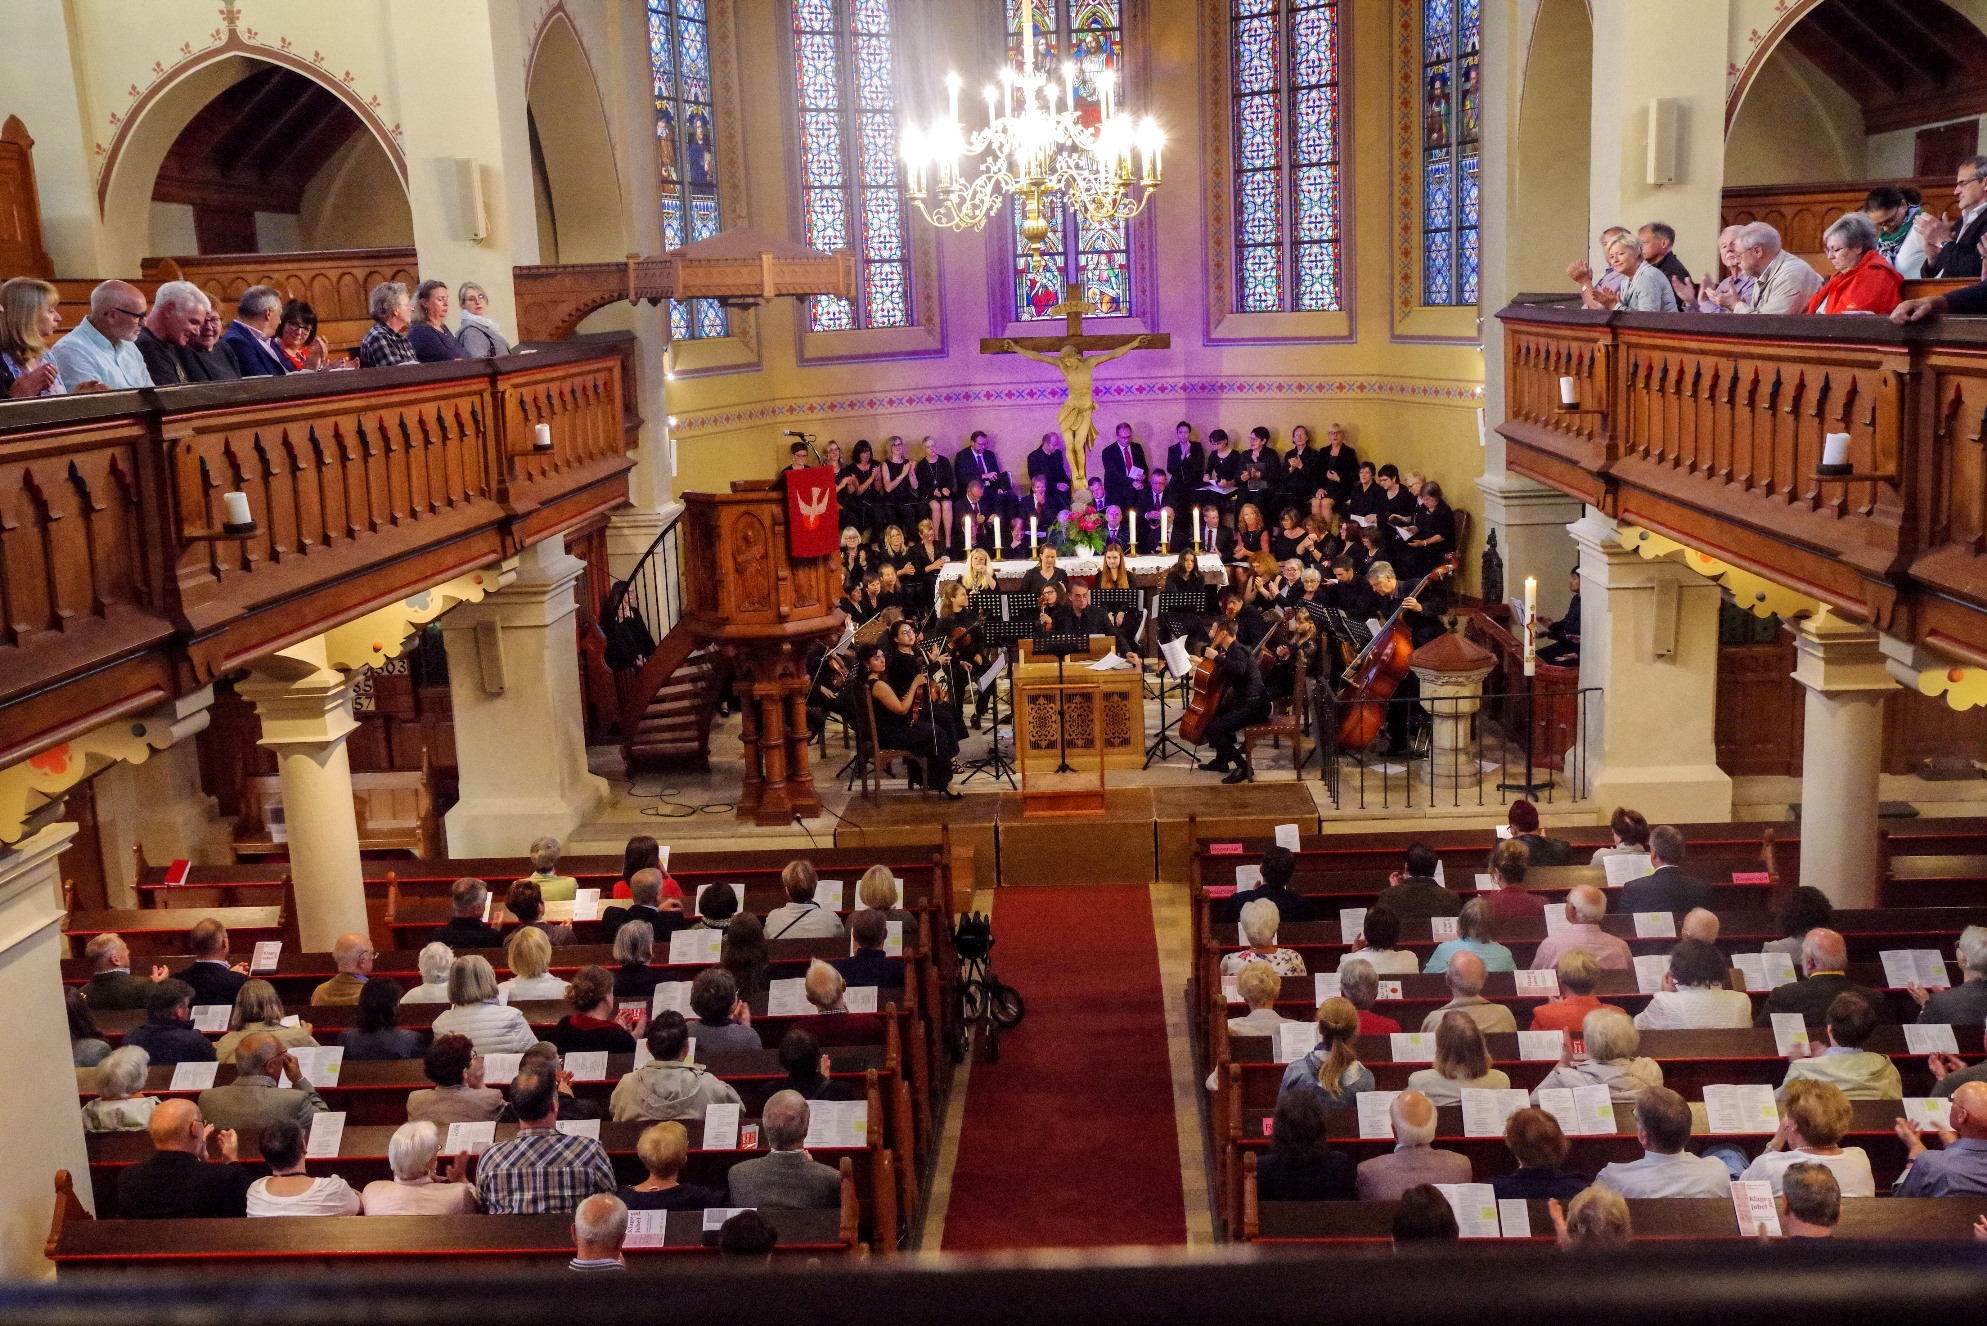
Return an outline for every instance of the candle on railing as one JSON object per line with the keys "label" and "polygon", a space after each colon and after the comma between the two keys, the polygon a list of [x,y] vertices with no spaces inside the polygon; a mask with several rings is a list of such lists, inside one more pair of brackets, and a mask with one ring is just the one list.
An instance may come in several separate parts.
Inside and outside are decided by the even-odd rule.
{"label": "candle on railing", "polygon": [[993,556],[996,561],[1001,557],[1001,520],[996,516],[991,522],[993,545]]}
{"label": "candle on railing", "polygon": [[1563,406],[1573,406],[1577,404],[1577,386],[1575,378],[1571,376],[1561,376],[1559,380],[1560,398]]}
{"label": "candle on railing", "polygon": [[1825,475],[1848,475],[1854,470],[1849,458],[1850,433],[1827,433],[1824,438],[1822,462],[1818,467],[1818,473]]}
{"label": "candle on railing", "polygon": [[1170,542],[1170,508],[1162,506],[1160,510],[1160,546],[1159,551],[1164,552],[1169,550]]}
{"label": "candle on railing", "polygon": [[1536,578],[1528,576],[1525,581],[1525,632],[1524,675],[1531,677],[1536,675],[1536,599],[1537,585]]}
{"label": "candle on railing", "polygon": [[965,529],[965,545],[969,552],[975,545],[975,537],[974,517],[970,514],[963,516]]}
{"label": "candle on railing", "polygon": [[534,426],[534,449],[538,451],[549,451],[553,449],[553,442],[549,424],[540,422]]}
{"label": "candle on railing", "polygon": [[1029,547],[1032,555],[1037,549],[1038,539],[1037,516],[1032,513],[1029,517]]}
{"label": "candle on railing", "polygon": [[252,526],[254,522],[247,493],[239,491],[228,491],[223,494],[225,525],[229,527],[243,527]]}

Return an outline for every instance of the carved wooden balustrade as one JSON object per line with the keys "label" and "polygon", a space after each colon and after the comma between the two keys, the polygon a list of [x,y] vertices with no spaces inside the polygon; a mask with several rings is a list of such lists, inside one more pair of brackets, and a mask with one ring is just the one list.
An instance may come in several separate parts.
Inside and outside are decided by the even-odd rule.
{"label": "carved wooden balustrade", "polygon": [[353,350],[372,324],[368,303],[371,290],[384,281],[399,281],[412,292],[419,282],[416,250],[409,248],[327,250],[265,254],[225,254],[146,259],[141,272],[147,280],[186,279],[203,288],[215,301],[225,322],[232,317],[237,299],[249,286],[267,285],[281,292],[286,300],[301,299],[311,304],[321,332],[335,352]]}
{"label": "carved wooden balustrade", "polygon": [[[631,337],[590,337],[503,359],[78,396],[0,406],[0,470],[11,493],[0,501],[0,765],[200,685],[251,660],[560,532],[624,501],[636,426],[625,388]],[[223,493],[246,492],[257,527],[244,539],[223,535]],[[549,429],[549,449],[538,449],[538,424]]]}
{"label": "carved wooden balustrade", "polygon": [[[1630,523],[1649,527],[1915,642],[1930,642],[1960,657],[1987,664],[1987,462],[1987,323],[1962,318],[1901,328],[1879,318],[1607,314],[1547,303],[1520,302],[1504,309],[1508,465]],[[1824,437],[1828,433],[1848,433],[1854,473],[1847,479],[1818,476]],[[1561,407],[1561,377],[1576,379],[1577,407]]]}

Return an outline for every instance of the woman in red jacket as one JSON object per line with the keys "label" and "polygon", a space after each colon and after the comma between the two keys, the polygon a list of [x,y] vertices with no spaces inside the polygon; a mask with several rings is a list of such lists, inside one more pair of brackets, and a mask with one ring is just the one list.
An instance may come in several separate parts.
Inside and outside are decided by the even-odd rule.
{"label": "woman in red jacket", "polygon": [[1807,313],[1839,314],[1852,313],[1887,315],[1900,303],[1902,276],[1880,252],[1874,223],[1862,212],[1848,212],[1828,227],[1822,239],[1835,274],[1830,276],[1808,305]]}

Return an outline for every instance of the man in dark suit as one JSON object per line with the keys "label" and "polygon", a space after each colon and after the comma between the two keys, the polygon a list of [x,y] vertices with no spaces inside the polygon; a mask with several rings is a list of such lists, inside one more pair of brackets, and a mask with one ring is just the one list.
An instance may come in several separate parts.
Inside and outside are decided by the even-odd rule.
{"label": "man in dark suit", "polygon": [[1103,450],[1102,467],[1107,503],[1128,510],[1134,505],[1145,478],[1146,460],[1142,445],[1133,440],[1131,426],[1122,422],[1116,427],[1114,441]]}
{"label": "man in dark suit", "polygon": [[501,932],[484,921],[489,894],[483,880],[464,876],[452,886],[452,915],[449,921],[431,934],[429,942],[443,943],[456,950],[469,949],[502,948],[503,944]]}
{"label": "man in dark suit", "polygon": [[1656,868],[1652,874],[1632,881],[1622,889],[1613,909],[1619,913],[1670,912],[1680,917],[1696,907],[1711,908],[1712,890],[1708,884],[1688,877],[1680,869],[1686,854],[1683,836],[1674,826],[1662,825],[1653,829],[1650,836],[1650,854]]}
{"label": "man in dark suit", "polygon": [[1464,901],[1460,895],[1445,888],[1434,876],[1440,860],[1433,848],[1416,842],[1406,852],[1405,870],[1391,873],[1389,887],[1378,895],[1373,906],[1385,908],[1403,919],[1425,919],[1435,916],[1455,916],[1460,914]]}
{"label": "man in dark suit", "polygon": [[1091,600],[1089,583],[1078,581],[1069,587],[1070,606],[1078,631],[1087,636],[1098,636],[1115,637],[1116,633],[1105,610]]}
{"label": "man in dark suit", "polygon": [[904,961],[887,955],[888,921],[884,913],[873,909],[861,909],[852,918],[848,926],[856,949],[850,956],[838,960],[833,964],[847,985],[901,988],[904,981]]}
{"label": "man in dark suit", "polygon": [[[1001,519],[998,502],[987,494],[983,480],[976,477],[964,483],[964,496],[954,505],[958,526],[954,539],[955,556],[963,558],[969,554],[972,547],[984,548],[991,552],[995,536],[995,521]],[[970,546],[966,535],[970,523],[971,533]]]}
{"label": "man in dark suit", "polygon": [[[181,1098],[161,1100],[152,1115],[148,1130],[155,1150],[152,1156],[124,1170],[118,1181],[118,1216],[125,1219],[214,1218],[245,1217],[247,1193],[254,1177],[237,1159],[236,1133],[208,1126],[195,1102]],[[208,1151],[216,1143],[225,1163],[208,1164]]]}
{"label": "man in dark suit", "polygon": [[969,445],[957,454],[954,464],[955,480],[962,489],[976,479],[981,481],[987,504],[997,511],[1004,507],[1006,497],[1011,494],[1011,483],[998,457],[991,449],[988,434],[981,429],[970,434]]}
{"label": "man in dark suit", "polygon": [[1960,215],[1956,234],[1951,223],[1927,210],[1913,223],[1923,238],[1927,252],[1927,262],[1922,272],[1923,278],[1980,278],[1983,274],[1983,262],[1979,249],[1981,239],[1987,235],[1987,156],[1975,156],[1960,164],[1956,173],[1954,197]]}
{"label": "man in dark suit", "polygon": [[1825,1026],[1829,1006],[1838,995],[1852,992],[1864,998],[1881,1022],[1889,1022],[1887,1003],[1872,990],[1848,979],[1846,944],[1841,934],[1828,928],[1811,928],[1803,939],[1801,962],[1804,979],[1779,986],[1768,995],[1756,1019],[1756,1027],[1771,1028],[1773,1013],[1802,1013],[1811,1033]]}
{"label": "man in dark suit", "polygon": [[636,872],[629,880],[630,902],[628,906],[615,906],[605,909],[601,915],[602,932],[612,939],[626,922],[636,920],[645,921],[652,927],[657,945],[666,946],[669,936],[689,924],[681,911],[663,911],[658,907],[662,886],[662,875],[658,869],[648,868]]}
{"label": "man in dark suit", "polygon": [[1194,507],[1197,492],[1205,478],[1205,457],[1201,444],[1193,439],[1191,426],[1182,420],[1176,427],[1176,440],[1166,453],[1165,470],[1170,477],[1166,492],[1166,504],[1175,509],[1174,527],[1180,530],[1186,523],[1182,516]]}
{"label": "man in dark suit", "polygon": [[[1161,509],[1167,509],[1166,491],[1170,477],[1164,469],[1148,470],[1146,483],[1140,490],[1137,504],[1131,514],[1137,546],[1127,551],[1139,554],[1154,554],[1166,551],[1161,545]],[[1176,512],[1166,517],[1169,529],[1175,539],[1180,538],[1183,525]]]}
{"label": "man in dark suit", "polygon": [[291,371],[289,362],[273,342],[280,325],[282,296],[270,286],[258,285],[245,290],[237,301],[237,317],[221,334],[219,345],[231,353],[242,377],[281,376]]}
{"label": "man in dark suit", "polygon": [[93,1011],[147,1009],[154,982],[165,979],[168,969],[159,964],[152,964],[149,977],[132,973],[130,969],[131,958],[128,947],[119,935],[112,933],[95,935],[87,944],[84,957],[91,965],[93,973],[83,989],[84,1002]]}
{"label": "man in dark suit", "polygon": [[229,937],[222,923],[211,917],[198,922],[189,936],[194,961],[178,976],[194,989],[194,1005],[232,1005],[240,989],[249,979],[247,963],[229,965]]}

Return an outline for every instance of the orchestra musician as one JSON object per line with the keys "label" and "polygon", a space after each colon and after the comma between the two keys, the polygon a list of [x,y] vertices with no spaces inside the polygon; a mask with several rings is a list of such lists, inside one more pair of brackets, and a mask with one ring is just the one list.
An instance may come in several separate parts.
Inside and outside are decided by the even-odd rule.
{"label": "orchestra musician", "polygon": [[950,801],[964,798],[949,788],[959,747],[957,739],[936,719],[935,708],[930,702],[931,677],[920,670],[901,693],[887,677],[891,665],[882,646],[873,644],[861,647],[858,666],[873,703],[877,729],[876,738],[881,746],[912,752],[922,761],[927,789],[942,792]]}
{"label": "orchestra musician", "polygon": [[998,588],[997,578],[991,569],[991,557],[985,548],[976,547],[967,555],[964,587],[968,594],[984,592],[995,592]]}
{"label": "orchestra musician", "polygon": [[1582,618],[1580,573],[1576,566],[1569,575],[1571,596],[1567,612],[1559,618],[1540,627],[1536,633],[1538,661],[1561,667],[1578,667]]}
{"label": "orchestra musician", "polygon": [[1309,612],[1297,611],[1290,617],[1286,636],[1273,649],[1273,659],[1264,673],[1264,683],[1272,703],[1289,699],[1295,690],[1297,672],[1300,661],[1307,679],[1319,676],[1321,636],[1314,617]]}
{"label": "orchestra musician", "polygon": [[1069,575],[1057,566],[1057,551],[1052,545],[1044,542],[1036,552],[1036,565],[1023,575],[1020,584],[1021,592],[1039,596],[1044,587],[1054,585],[1059,592],[1059,598],[1066,597],[1069,585]]}
{"label": "orchestra musician", "polygon": [[[1134,585],[1125,557],[1125,549],[1115,544],[1107,544],[1103,553],[1102,564],[1095,586],[1100,590],[1132,590]],[[1134,606],[1128,611],[1111,611],[1107,614],[1120,653],[1133,654],[1138,653],[1137,643],[1144,616],[1142,608]]]}
{"label": "orchestra musician", "polygon": [[[1417,650],[1445,632],[1440,616],[1447,597],[1438,582],[1431,582],[1424,591],[1425,599],[1413,598],[1399,582],[1390,563],[1376,560],[1369,568],[1364,591],[1350,596],[1354,606],[1347,612],[1357,620],[1379,620],[1383,623],[1399,609],[1413,645]],[[1393,758],[1410,755],[1410,721],[1418,706],[1406,702],[1419,699],[1419,680],[1411,670],[1397,683],[1392,703],[1387,706],[1388,745],[1382,753]]]}
{"label": "orchestra musician", "polygon": [[840,654],[829,649],[826,643],[818,643],[811,648],[806,660],[810,683],[806,698],[807,721],[810,737],[819,738],[828,714],[836,714],[853,730],[853,713],[845,696],[849,673],[848,665]]}
{"label": "orchestra musician", "polygon": [[1206,740],[1215,757],[1197,766],[1202,771],[1227,771],[1223,784],[1238,784],[1250,778],[1249,766],[1241,754],[1239,739],[1242,728],[1263,721],[1270,713],[1270,700],[1253,650],[1237,638],[1235,621],[1225,616],[1212,624],[1210,656],[1227,683],[1220,703],[1206,730]]}
{"label": "orchestra musician", "polygon": [[[982,615],[970,605],[969,592],[963,580],[950,580],[941,585],[936,618],[936,632],[946,642],[947,670],[955,706],[962,708],[968,682],[988,666]],[[977,693],[971,725],[975,731],[981,727],[994,694],[990,688]]]}
{"label": "orchestra musician", "polygon": [[1062,583],[1045,583],[1039,591],[1038,636],[1072,636],[1079,633],[1077,620],[1069,602],[1062,597],[1061,584],[1067,584],[1066,578]]}
{"label": "orchestra musician", "polygon": [[[1162,579],[1160,591],[1162,597],[1175,595],[1190,596],[1204,608],[1206,587],[1198,569],[1195,554],[1190,549],[1181,549],[1174,564],[1169,568]],[[1162,643],[1177,637],[1186,636],[1191,647],[1204,635],[1204,612],[1161,611],[1158,621],[1159,637]]]}
{"label": "orchestra musician", "polygon": [[1078,580],[1070,588],[1069,610],[1077,633],[1087,636],[1114,637],[1116,633],[1108,615],[1102,607],[1092,602],[1090,586],[1086,583]]}

